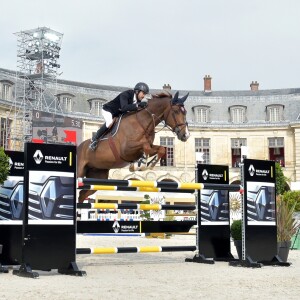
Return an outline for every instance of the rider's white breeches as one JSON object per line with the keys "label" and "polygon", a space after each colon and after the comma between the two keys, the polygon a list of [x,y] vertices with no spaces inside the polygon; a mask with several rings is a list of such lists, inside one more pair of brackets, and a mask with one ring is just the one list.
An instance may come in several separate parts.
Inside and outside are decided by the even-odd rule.
{"label": "rider's white breeches", "polygon": [[107,128],[112,124],[113,118],[111,113],[103,109],[102,112],[103,118],[104,116],[106,126]]}

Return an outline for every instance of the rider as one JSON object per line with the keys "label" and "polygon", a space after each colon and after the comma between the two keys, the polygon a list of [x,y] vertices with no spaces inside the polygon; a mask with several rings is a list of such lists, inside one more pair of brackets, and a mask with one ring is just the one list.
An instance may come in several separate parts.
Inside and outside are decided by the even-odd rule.
{"label": "rider", "polygon": [[103,105],[102,114],[106,122],[98,130],[95,136],[91,139],[91,143],[89,148],[94,151],[97,147],[98,141],[111,125],[113,121],[113,118],[118,116],[123,113],[130,111],[136,111],[140,108],[145,108],[147,105],[147,101],[142,101],[145,95],[149,93],[149,88],[147,84],[142,82],[138,82],[135,86],[133,90],[128,90],[121,93],[113,100]]}

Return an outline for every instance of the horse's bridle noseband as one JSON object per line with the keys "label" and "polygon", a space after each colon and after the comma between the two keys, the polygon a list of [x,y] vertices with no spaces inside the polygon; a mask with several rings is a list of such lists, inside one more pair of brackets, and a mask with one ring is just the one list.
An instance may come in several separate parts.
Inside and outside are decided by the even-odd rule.
{"label": "horse's bridle noseband", "polygon": [[[183,126],[187,127],[188,126],[187,122],[183,123],[178,123],[176,117],[176,115],[174,111],[173,106],[178,106],[182,109],[181,110],[185,110],[183,105],[181,104],[172,104],[172,100],[171,99],[170,104],[171,108],[168,113],[168,114],[165,119],[166,121],[168,118],[170,113],[172,112],[172,116],[175,123],[175,125],[174,129],[170,127],[170,126],[165,123],[164,127],[166,127],[178,136],[181,131],[182,131],[184,127],[181,126]],[[183,111],[181,112],[184,113]]]}
{"label": "horse's bridle noseband", "polygon": [[[183,105],[181,104],[172,104],[172,100],[171,99],[170,104],[171,108],[168,113],[167,116],[163,119],[164,113],[161,114],[163,115],[157,116],[153,113],[147,108],[144,109],[151,115],[153,122],[154,130],[156,126],[155,124],[155,120],[159,120],[158,124],[164,121],[164,125],[162,129],[161,130],[166,127],[178,136],[181,131],[182,131],[184,127],[181,126],[188,126],[188,124],[187,122],[183,123],[178,123],[175,115],[176,115],[174,111],[173,106],[178,106],[185,110]],[[168,125],[166,123],[164,120],[167,120],[171,112],[172,112],[172,116],[176,126],[175,125],[174,129]],[[149,127],[149,126],[144,130],[146,133]]]}

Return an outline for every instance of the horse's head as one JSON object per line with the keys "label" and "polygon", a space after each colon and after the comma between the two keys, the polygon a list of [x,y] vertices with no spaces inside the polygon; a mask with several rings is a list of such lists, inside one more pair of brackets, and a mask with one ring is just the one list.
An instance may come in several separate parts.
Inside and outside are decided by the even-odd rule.
{"label": "horse's head", "polygon": [[172,99],[171,98],[170,104],[171,106],[168,112],[167,116],[165,120],[167,126],[168,125],[177,135],[178,139],[185,142],[189,138],[190,134],[188,130],[188,125],[186,121],[186,111],[184,106],[184,102],[187,98],[189,94],[187,94],[183,97],[179,99],[179,94],[177,91]]}

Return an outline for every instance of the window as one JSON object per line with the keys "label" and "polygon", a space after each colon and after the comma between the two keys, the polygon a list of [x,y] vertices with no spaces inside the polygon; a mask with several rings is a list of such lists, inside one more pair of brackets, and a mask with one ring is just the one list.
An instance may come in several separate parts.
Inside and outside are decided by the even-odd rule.
{"label": "window", "polygon": [[29,84],[29,85],[26,90],[27,98],[30,100],[38,100],[42,90],[41,89],[41,88],[36,85],[34,81],[30,81]]}
{"label": "window", "polygon": [[231,153],[232,167],[235,168],[239,167],[239,165],[241,161],[241,146],[247,146],[246,141],[246,139],[242,138],[237,138],[235,139],[231,139]]}
{"label": "window", "polygon": [[271,122],[275,122],[282,121],[283,119],[283,114],[284,106],[282,105],[271,105],[266,107],[267,117],[267,121]]}
{"label": "window", "polygon": [[284,151],[284,138],[282,137],[278,137],[280,138],[268,138],[269,154],[269,159],[277,162],[283,167],[285,166]]}
{"label": "window", "polygon": [[97,116],[101,116],[102,114],[102,110],[103,104],[104,104],[106,100],[102,99],[90,99],[88,100],[90,108],[90,113]]}
{"label": "window", "polygon": [[95,115],[100,116],[102,112],[102,103],[99,101],[95,101],[94,106],[94,113]]}
{"label": "window", "polygon": [[67,112],[71,112],[72,110],[72,98],[70,97],[64,97],[62,98],[63,102],[63,110]]}
{"label": "window", "polygon": [[6,118],[1,118],[1,128],[0,143],[0,147],[1,147],[5,148],[6,132]]}
{"label": "window", "polygon": [[203,153],[203,162],[199,161],[197,161],[197,164],[209,164],[210,162],[210,139],[206,138],[195,138],[195,152],[199,152]]}
{"label": "window", "polygon": [[166,151],[165,155],[161,158],[160,163],[161,166],[174,166],[174,138],[165,137],[161,137],[160,140],[160,145],[165,147]]}
{"label": "window", "polygon": [[4,81],[0,81],[0,98],[3,100],[11,100],[12,96],[12,88],[13,82],[6,80],[2,80]]}
{"label": "window", "polygon": [[199,106],[194,108],[195,120],[195,122],[201,123],[205,123],[209,122],[209,107],[205,106]]}
{"label": "window", "polygon": [[246,107],[242,106],[233,106],[229,108],[230,112],[230,121],[233,123],[244,123],[246,120]]}
{"label": "window", "polygon": [[9,118],[5,118],[1,117],[1,126],[0,143],[0,147],[6,148],[7,144],[6,146],[7,142],[9,145],[9,135],[7,135],[8,132],[7,128],[10,128],[12,123],[12,119],[11,121]]}
{"label": "window", "polygon": [[67,93],[63,93],[65,94],[61,94],[57,95],[59,104],[62,110],[67,113],[73,111],[74,99],[75,96],[71,94]]}
{"label": "window", "polygon": [[7,100],[9,100],[10,90],[10,85],[6,84],[4,84],[2,88],[2,99]]}

